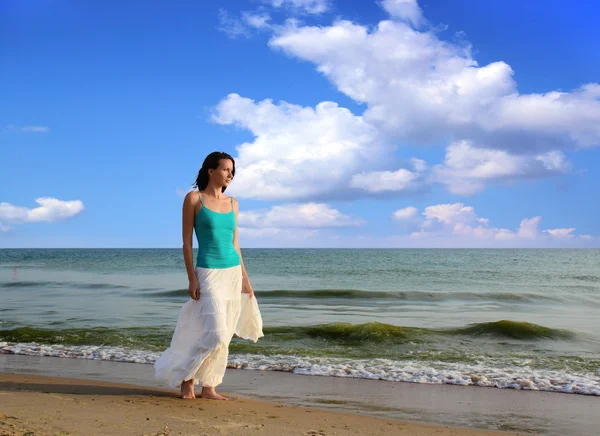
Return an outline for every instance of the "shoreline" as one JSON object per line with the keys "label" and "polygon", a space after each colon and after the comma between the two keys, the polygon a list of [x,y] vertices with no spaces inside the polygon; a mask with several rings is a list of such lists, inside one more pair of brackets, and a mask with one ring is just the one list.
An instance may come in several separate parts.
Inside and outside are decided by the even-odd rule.
{"label": "shoreline", "polygon": [[[351,416],[353,420],[369,421],[369,427],[387,425],[381,432],[390,434],[389,422],[418,427],[405,434],[428,435],[432,425],[443,434],[490,434],[489,431],[511,431],[515,434],[573,435],[595,435],[600,425],[598,397],[529,391],[502,390],[494,388],[436,385],[316,376],[308,376],[277,372],[228,369],[224,382],[219,391],[237,396],[244,402],[260,404],[269,409],[269,415],[283,408],[296,410],[310,410],[322,417],[331,413]],[[7,390],[17,380],[37,379],[38,393],[48,384],[68,384],[67,380],[77,380],[80,385],[101,384],[104,393],[123,385],[162,393],[166,398],[177,399],[178,391],[169,389],[154,379],[152,365],[66,358],[11,355],[0,355],[0,374],[3,388],[0,397],[1,412],[6,414]],[[31,401],[27,392],[11,391],[17,402]],[[85,395],[98,395],[98,388],[90,388]],[[305,414],[295,425],[304,426]],[[461,428],[462,433],[443,433]],[[358,430],[363,425],[358,422],[354,425]],[[201,400],[203,408],[208,400]],[[336,434],[362,434],[358,433],[341,433]],[[220,425],[216,420],[212,425]]]}
{"label": "shoreline", "polygon": [[5,435],[128,435],[167,436],[178,434],[195,435],[246,435],[251,434],[272,435],[308,435],[315,436],[338,435],[373,435],[406,434],[417,436],[503,436],[519,434],[471,429],[442,427],[346,413],[305,408],[300,406],[277,404],[230,395],[230,401],[194,400],[183,401],[171,390],[88,380],[20,374],[0,373],[0,434]]}

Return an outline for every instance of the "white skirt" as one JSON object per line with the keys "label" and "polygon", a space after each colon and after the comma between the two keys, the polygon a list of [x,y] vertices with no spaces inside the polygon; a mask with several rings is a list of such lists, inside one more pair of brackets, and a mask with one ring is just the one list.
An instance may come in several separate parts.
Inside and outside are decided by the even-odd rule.
{"label": "white skirt", "polygon": [[197,267],[195,271],[200,289],[200,297],[198,301],[189,299],[180,310],[175,330],[169,347],[154,363],[156,378],[165,381],[173,388],[179,387],[184,381],[194,378],[194,385],[215,387],[221,384],[227,366],[228,350],[233,334],[255,342],[263,336],[261,315],[255,298],[250,299],[247,294],[242,294],[242,272],[241,265],[229,268],[217,269]]}

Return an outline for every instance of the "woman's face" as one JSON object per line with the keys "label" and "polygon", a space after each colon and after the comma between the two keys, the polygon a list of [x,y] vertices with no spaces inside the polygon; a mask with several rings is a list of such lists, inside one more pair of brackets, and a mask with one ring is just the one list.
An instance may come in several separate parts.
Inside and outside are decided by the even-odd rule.
{"label": "woman's face", "polygon": [[217,169],[212,170],[211,179],[218,185],[227,186],[231,181],[233,177],[233,162],[228,159],[221,159],[219,166]]}

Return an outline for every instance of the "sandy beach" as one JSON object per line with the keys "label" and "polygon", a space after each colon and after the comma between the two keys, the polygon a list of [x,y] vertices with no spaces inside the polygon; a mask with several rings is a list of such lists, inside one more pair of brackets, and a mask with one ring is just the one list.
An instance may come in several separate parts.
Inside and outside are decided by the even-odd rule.
{"label": "sandy beach", "polygon": [[180,400],[174,391],[169,390],[87,380],[16,374],[0,373],[0,434],[5,435],[132,435],[241,435],[254,434],[277,435],[376,435],[384,434],[485,436],[504,435],[508,434],[469,429],[458,429],[405,422],[359,415],[277,404],[233,396],[228,402],[197,399],[189,401]]}
{"label": "sandy beach", "polygon": [[454,386],[439,386],[324,377],[303,376],[263,371],[228,370],[225,382],[220,391],[232,397],[231,402],[218,402],[202,399],[187,401],[179,399],[176,390],[162,388],[152,377],[151,365],[72,359],[11,355],[0,355],[0,435],[15,435],[214,435],[220,434],[311,435],[395,434],[408,435],[505,435],[509,434],[594,435],[600,423],[598,398],[589,396]]}

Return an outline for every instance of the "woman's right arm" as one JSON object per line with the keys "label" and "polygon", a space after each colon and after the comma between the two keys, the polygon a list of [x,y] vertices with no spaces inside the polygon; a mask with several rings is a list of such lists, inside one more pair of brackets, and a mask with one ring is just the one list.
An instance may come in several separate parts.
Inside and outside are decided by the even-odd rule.
{"label": "woman's right arm", "polygon": [[182,215],[182,227],[183,249],[184,260],[189,282],[188,292],[191,298],[195,300],[199,300],[199,288],[195,272],[193,260],[193,238],[195,207],[197,200],[197,194],[193,191],[187,194],[184,200]]}

